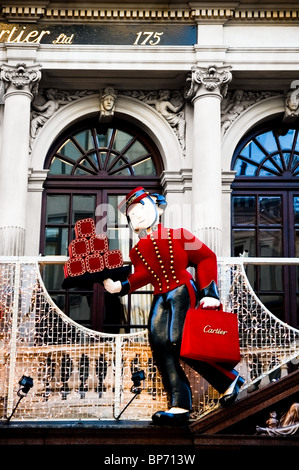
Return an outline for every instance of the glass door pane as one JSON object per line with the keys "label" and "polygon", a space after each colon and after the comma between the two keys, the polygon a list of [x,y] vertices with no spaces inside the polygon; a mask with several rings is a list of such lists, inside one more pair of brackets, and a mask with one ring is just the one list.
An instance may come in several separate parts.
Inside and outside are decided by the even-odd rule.
{"label": "glass door pane", "polygon": [[265,225],[282,224],[282,206],[281,197],[276,197],[270,196],[264,197],[259,197],[259,211],[260,221],[259,221],[261,225]]}
{"label": "glass door pane", "polygon": [[259,256],[264,257],[279,257],[283,256],[282,245],[282,229],[271,229],[267,230],[261,229],[259,231],[259,243],[258,250]]}
{"label": "glass door pane", "polygon": [[233,208],[232,212],[233,220],[233,225],[251,225],[256,224],[256,196],[233,196]]}
{"label": "glass door pane", "polygon": [[237,256],[244,255],[245,253],[249,256],[254,257],[256,256],[256,229],[233,229],[234,251],[233,256]]}
{"label": "glass door pane", "polygon": [[87,218],[90,218],[94,219],[95,215],[96,199],[96,195],[75,195],[73,196],[72,219],[72,224],[75,224],[79,220]]}
{"label": "glass door pane", "polygon": [[108,195],[107,214],[107,234],[109,241],[109,248],[113,250],[114,249],[120,249],[122,253],[124,261],[129,262],[129,251],[131,247],[130,240],[130,231],[126,217],[118,208],[120,204],[123,200],[125,198],[125,194],[117,195],[112,195]]}
{"label": "glass door pane", "polygon": [[68,252],[68,232],[69,232],[68,228],[58,227],[46,227],[45,232],[45,255],[62,255],[66,256]]}
{"label": "glass door pane", "polygon": [[70,195],[54,195],[50,194],[47,196],[46,217],[46,224],[56,225],[69,224],[69,213]]}

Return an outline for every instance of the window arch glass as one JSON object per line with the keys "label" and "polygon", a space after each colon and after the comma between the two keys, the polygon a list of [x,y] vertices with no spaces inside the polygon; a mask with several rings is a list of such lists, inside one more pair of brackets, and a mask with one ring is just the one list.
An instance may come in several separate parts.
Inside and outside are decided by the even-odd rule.
{"label": "window arch glass", "polygon": [[299,141],[297,129],[288,129],[282,132],[279,128],[270,130],[263,131],[254,136],[242,146],[235,158],[233,168],[236,172],[236,176],[261,177],[269,177],[267,176],[278,177],[284,176],[291,177],[299,177]]}
{"label": "window arch glass", "polygon": [[152,152],[141,137],[133,133],[113,127],[105,128],[96,127],[91,125],[83,129],[76,132],[67,138],[51,157],[49,168],[49,175],[75,175],[80,176],[111,175],[126,176],[156,175],[157,173],[153,159]]}

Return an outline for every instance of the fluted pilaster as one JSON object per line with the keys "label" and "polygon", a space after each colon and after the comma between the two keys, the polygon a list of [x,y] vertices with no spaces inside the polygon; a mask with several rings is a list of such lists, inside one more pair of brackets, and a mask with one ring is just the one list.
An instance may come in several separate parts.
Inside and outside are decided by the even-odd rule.
{"label": "fluted pilaster", "polygon": [[206,68],[193,67],[190,80],[190,87],[186,95],[194,105],[194,147],[192,181],[192,217],[194,234],[210,247],[217,255],[221,255],[222,215],[221,199],[222,193],[221,162],[221,99],[225,94],[232,77],[229,67],[218,67],[213,65]]}
{"label": "fluted pilaster", "polygon": [[31,101],[37,90],[38,83],[41,77],[40,66],[34,66],[26,67],[25,63],[12,66],[4,63],[1,67],[1,79],[4,86],[4,108],[2,142],[0,161],[0,255],[9,256],[20,256],[24,254],[25,239],[26,209],[28,174],[30,111]]}

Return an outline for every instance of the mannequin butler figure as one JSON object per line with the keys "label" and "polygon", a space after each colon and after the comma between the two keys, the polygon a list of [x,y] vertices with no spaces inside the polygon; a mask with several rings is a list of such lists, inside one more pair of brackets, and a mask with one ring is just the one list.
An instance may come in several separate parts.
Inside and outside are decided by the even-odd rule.
{"label": "mannequin butler figure", "polygon": [[[149,317],[149,334],[154,359],[160,371],[164,387],[168,393],[171,405],[169,410],[159,411],[152,416],[153,423],[160,424],[180,425],[188,421],[192,405],[190,384],[180,364],[180,347],[185,316],[189,308],[194,308],[199,302],[202,308],[215,309],[220,305],[217,283],[217,262],[216,255],[190,232],[183,228],[175,229],[166,228],[158,222],[167,204],[164,197],[158,194],[148,194],[143,187],[138,187],[129,193],[119,208],[126,215],[131,226],[140,239],[130,252],[130,257],[135,270],[126,281],[113,281],[107,278],[104,282],[104,287],[109,293],[125,295],[151,283],[155,289]],[[189,365],[201,375],[221,394],[220,402],[224,407],[234,402],[244,381],[235,370],[228,370],[219,365],[184,359]],[[195,281],[187,269],[190,266],[194,266],[196,273]]]}

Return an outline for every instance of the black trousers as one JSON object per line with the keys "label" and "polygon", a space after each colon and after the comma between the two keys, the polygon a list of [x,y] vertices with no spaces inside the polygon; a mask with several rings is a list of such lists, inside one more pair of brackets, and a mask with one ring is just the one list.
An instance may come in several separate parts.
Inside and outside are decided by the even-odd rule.
{"label": "black trousers", "polygon": [[[190,384],[180,364],[180,350],[183,327],[187,311],[190,307],[190,299],[187,287],[182,285],[172,291],[154,296],[149,317],[149,330],[151,347],[153,352],[153,356],[161,375],[164,387],[168,394],[170,399],[170,406],[177,407],[192,410],[192,398]],[[223,369],[204,362],[184,359],[186,363],[206,379],[219,393],[223,393],[228,387],[235,376],[236,372]],[[194,284],[194,289],[196,294],[196,289]]]}

